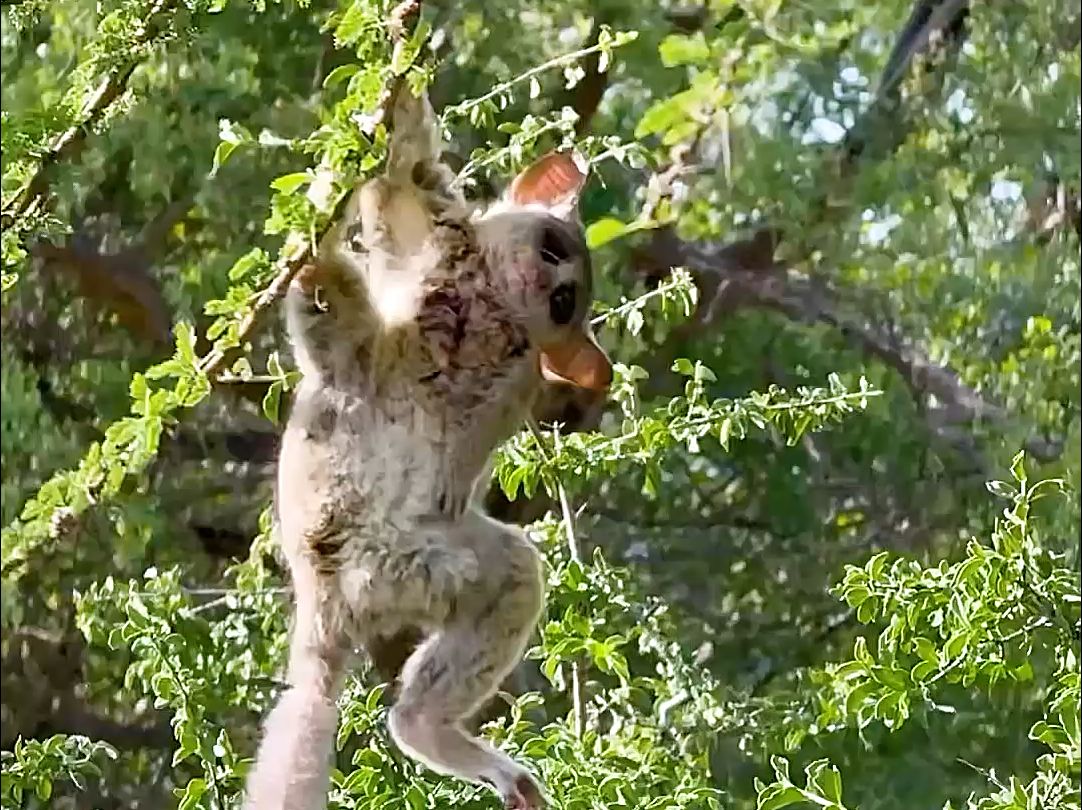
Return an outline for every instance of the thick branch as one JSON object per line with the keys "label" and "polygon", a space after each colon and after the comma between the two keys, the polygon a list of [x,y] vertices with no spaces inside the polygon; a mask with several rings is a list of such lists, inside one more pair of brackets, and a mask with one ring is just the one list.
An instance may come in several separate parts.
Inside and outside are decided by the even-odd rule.
{"label": "thick branch", "polygon": [[[774,259],[779,242],[800,237],[796,234],[765,227],[748,238],[725,244],[691,243],[680,240],[670,228],[655,230],[650,244],[636,255],[640,273],[651,278],[673,266],[685,266],[694,272],[701,291],[700,304],[691,323],[674,333],[649,364],[655,384],[664,380],[678,347],[693,334],[716,322],[721,315],[744,306],[766,307],[801,322],[829,324],[856,348],[897,370],[919,400],[932,396],[945,406],[951,423],[1000,413],[967,386],[948,368],[932,362],[915,347],[865,318],[844,314],[837,294],[823,281],[798,277]],[[919,60],[935,51],[940,65],[961,46],[968,7],[966,0],[918,0],[892,51],[883,72],[875,102],[849,134],[835,160],[840,172],[838,180],[846,183],[856,169],[856,159],[877,159],[893,150],[904,136],[899,100],[901,82]],[[832,213],[825,194],[811,216],[824,220]],[[800,254],[810,246],[800,245]]]}
{"label": "thick branch", "polygon": [[[794,320],[810,324],[821,323],[837,329],[840,335],[856,349],[882,362],[899,373],[918,400],[932,396],[946,409],[948,422],[970,421],[980,417],[999,418],[1003,413],[962,382],[954,371],[927,358],[918,348],[882,326],[860,316],[845,313],[843,304],[834,290],[821,280],[800,277],[776,264],[765,249],[770,243],[770,232],[761,231],[747,240],[717,246],[684,242],[668,229],[656,231],[651,251],[639,254],[659,267],[684,266],[693,273],[702,289],[710,293],[701,303],[693,323],[695,330],[712,324],[724,313],[746,306],[768,308],[779,312]],[[679,335],[681,340],[691,336],[691,325]]]}
{"label": "thick branch", "polygon": [[154,344],[167,344],[170,335],[171,317],[159,284],[148,271],[146,258],[140,249],[125,250],[113,255],[100,253],[95,249],[74,240],[64,245],[42,244],[32,249],[33,255],[42,260],[44,269],[58,269],[70,275],[77,284],[81,295],[97,307],[105,307],[116,313],[120,324],[135,335]]}

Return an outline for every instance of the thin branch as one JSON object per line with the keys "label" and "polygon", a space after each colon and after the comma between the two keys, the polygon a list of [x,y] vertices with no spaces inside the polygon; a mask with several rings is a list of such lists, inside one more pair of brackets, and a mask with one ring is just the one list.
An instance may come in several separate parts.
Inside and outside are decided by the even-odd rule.
{"label": "thin branch", "polygon": [[[315,261],[315,245],[322,236],[343,213],[350,197],[348,193],[341,197],[322,232],[318,236],[278,262],[278,272],[267,287],[263,289],[238,328],[236,348],[230,349],[213,349],[201,359],[197,366],[213,383],[220,372],[237,353],[249,335],[253,333],[264,315],[284,297],[292,281],[301,270]],[[412,23],[420,14],[421,0],[404,0],[390,12],[388,26],[395,42],[401,42],[408,34]],[[375,113],[367,122],[372,128],[387,117],[392,101],[403,80],[400,75],[388,83],[381,96]]]}
{"label": "thin branch", "polygon": [[[580,662],[576,659],[571,661],[571,696],[573,721],[576,737],[582,739],[585,730],[584,693],[584,674]],[[582,564],[581,548],[578,542],[574,524],[574,515],[564,486],[557,475],[556,487],[561,508],[563,526],[568,544],[569,555],[572,561]],[[527,424],[534,435],[541,453],[546,461],[551,461],[543,436],[537,423],[532,416],[527,419]]]}
{"label": "thin branch", "polygon": [[507,81],[498,83],[488,92],[478,97],[471,99],[449,108],[445,111],[445,115],[463,115],[472,109],[505,93],[514,86],[528,80],[557,67],[572,63],[582,58],[599,52],[618,43],[611,42],[605,45],[596,44],[571,52],[560,55],[530,69]]}
{"label": "thin branch", "polygon": [[671,280],[633,299],[627,301],[594,317],[590,321],[591,327],[603,324],[610,320],[640,307],[647,301],[655,297],[663,296],[668,292],[683,285],[682,281],[675,279]]}
{"label": "thin branch", "polygon": [[77,154],[83,147],[89,134],[106,115],[111,107],[127,90],[127,83],[144,57],[141,49],[152,42],[162,31],[162,15],[173,10],[177,0],[159,0],[147,13],[144,31],[131,45],[132,57],[115,68],[112,73],[104,78],[82,108],[79,121],[60,134],[46,152],[39,157],[37,167],[27,181],[11,199],[3,204],[2,215],[4,227],[8,227],[13,221],[33,208],[46,195],[48,188],[48,174],[53,167]]}

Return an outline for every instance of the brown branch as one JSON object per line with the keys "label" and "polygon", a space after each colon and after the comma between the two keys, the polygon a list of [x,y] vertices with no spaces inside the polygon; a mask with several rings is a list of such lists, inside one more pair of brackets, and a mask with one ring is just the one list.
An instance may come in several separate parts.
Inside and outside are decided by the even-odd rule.
{"label": "brown branch", "polygon": [[903,81],[921,61],[926,74],[935,69],[942,71],[946,64],[960,49],[965,36],[965,25],[969,12],[969,0],[918,0],[904,28],[897,38],[880,77],[875,99],[870,108],[847,134],[842,144],[843,161],[849,169],[857,159],[877,160],[892,152],[903,140],[907,131],[902,119],[901,90]]}
{"label": "brown branch", "polygon": [[172,748],[175,741],[169,720],[165,718],[155,721],[136,720],[131,722],[117,721],[88,706],[77,697],[71,695],[60,698],[57,712],[45,719],[36,732],[36,736],[49,736],[54,734],[81,735],[94,740],[106,742],[121,750],[130,750],[147,748],[167,750]]}
{"label": "brown branch", "polygon": [[[310,244],[280,261],[278,274],[261,293],[250,311],[241,322],[237,333],[238,347],[224,350],[213,349],[200,360],[198,367],[214,383],[220,371],[226,368],[239,351],[246,339],[255,329],[265,314],[282,299],[296,275],[304,268],[311,265],[316,259]],[[401,41],[406,37],[419,15],[421,6],[420,0],[404,0],[390,12],[388,27],[395,41]],[[372,129],[386,118],[395,94],[401,85],[403,79],[399,77],[389,83],[382,93],[375,113],[367,122]],[[341,217],[349,198],[348,193],[341,198],[319,237],[323,236],[334,222]]]}
{"label": "brown branch", "polygon": [[[637,251],[638,272],[653,279],[673,266],[687,266],[693,273],[700,288],[700,303],[691,322],[673,333],[648,364],[654,388],[669,381],[669,368],[680,346],[696,332],[715,323],[723,314],[745,306],[767,307],[805,323],[825,323],[837,329],[854,347],[882,361],[899,372],[919,399],[932,395],[947,405],[953,419],[999,414],[997,410],[961,382],[954,372],[927,359],[915,346],[901,343],[895,336],[866,320],[841,314],[839,296],[822,281],[801,279],[774,259],[780,241],[800,237],[776,228],[760,228],[750,237],[725,244],[691,243],[680,240],[670,228],[656,229],[648,246]],[[837,171],[836,181],[847,182],[855,170],[857,159],[873,159],[889,152],[904,138],[899,99],[901,82],[917,61],[935,48],[941,65],[961,44],[968,7],[966,0],[918,0],[886,63],[875,103],[852,130],[832,162]],[[675,153],[673,163],[659,174],[662,195],[673,178],[689,171],[686,152]],[[813,226],[835,216],[825,194],[813,209]],[[807,255],[810,245],[794,245],[798,255]]]}
{"label": "brown branch", "polygon": [[77,693],[84,679],[85,642],[77,631],[52,632],[33,627],[21,627],[5,636],[2,676],[5,722],[1,739],[6,749],[16,737],[41,738],[56,734],[77,734],[108,742],[119,748],[170,748],[174,739],[167,719],[118,721],[105,716],[98,710],[88,705]]}
{"label": "brown branch", "polygon": [[9,202],[4,204],[2,214],[4,228],[35,207],[48,191],[48,173],[57,165],[72,158],[82,150],[91,131],[106,115],[111,107],[126,91],[128,81],[143,59],[140,49],[153,41],[162,31],[163,15],[173,9],[177,0],[160,0],[147,12],[144,32],[132,43],[131,50],[135,55],[119,65],[104,79],[83,106],[79,121],[60,134],[45,153],[39,158],[35,171]]}
{"label": "brown branch", "polygon": [[719,317],[738,308],[755,307],[774,310],[797,322],[830,325],[854,348],[894,369],[904,379],[914,398],[927,404],[931,397],[938,402],[931,424],[936,434],[945,436],[950,425],[981,419],[1003,420],[1007,414],[974,391],[949,367],[933,362],[915,345],[884,326],[858,314],[846,313],[844,302],[836,292],[822,280],[803,277],[774,263],[755,259],[757,242],[761,249],[767,242],[762,233],[741,242],[718,245],[684,242],[668,229],[656,230],[649,251],[640,251],[639,258],[652,268],[682,266],[691,271],[704,294],[694,318],[665,342],[649,363],[653,389],[668,383],[668,370],[679,346],[694,334],[716,323]]}
{"label": "brown branch", "polygon": [[64,245],[42,244],[31,249],[32,255],[42,260],[43,269],[57,269],[71,276],[75,281],[82,296],[100,308],[108,308],[117,314],[120,324],[135,335],[154,344],[163,345],[169,342],[171,317],[159,283],[148,272],[146,258],[140,248],[127,249],[115,254],[103,254],[78,240],[73,240]]}

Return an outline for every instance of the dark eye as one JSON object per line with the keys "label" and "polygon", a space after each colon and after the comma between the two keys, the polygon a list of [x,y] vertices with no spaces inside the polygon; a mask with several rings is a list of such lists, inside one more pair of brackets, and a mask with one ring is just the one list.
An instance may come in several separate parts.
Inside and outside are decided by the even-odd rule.
{"label": "dark eye", "polygon": [[569,256],[569,254],[563,242],[553,230],[545,229],[539,250],[542,260],[551,265],[557,265],[567,260]]}
{"label": "dark eye", "polygon": [[564,283],[557,286],[549,298],[550,316],[553,322],[559,325],[565,325],[571,322],[576,310],[576,291],[574,283]]}

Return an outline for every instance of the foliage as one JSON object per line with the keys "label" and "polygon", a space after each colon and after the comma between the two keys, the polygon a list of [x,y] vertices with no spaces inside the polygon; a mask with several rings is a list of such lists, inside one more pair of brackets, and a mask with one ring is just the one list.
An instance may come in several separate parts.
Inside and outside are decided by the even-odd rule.
{"label": "foliage", "polygon": [[[539,772],[557,808],[1079,808],[1080,801],[1080,329],[1078,217],[1080,59],[1077,10],[1064,0],[1002,4],[718,3],[428,3],[409,37],[395,42],[385,1],[26,0],[4,6],[0,67],[3,71],[2,621],[3,807],[235,807],[264,714],[281,688],[290,590],[271,535],[270,495],[276,437],[298,378],[272,312],[279,290],[357,180],[380,170],[386,141],[380,98],[394,76],[427,88],[440,109],[449,158],[471,195],[493,195],[519,167],[550,148],[575,145],[596,174],[581,207],[595,266],[595,328],[618,364],[605,408],[558,407],[498,450],[489,501],[529,529],[548,559],[548,609],[526,661],[483,723],[483,733]],[[433,775],[400,755],[386,736],[384,685],[362,664],[342,695],[331,807],[497,807],[489,792]]]}
{"label": "foliage", "polygon": [[54,783],[66,779],[78,787],[84,786],[87,777],[99,776],[101,771],[95,760],[106,758],[115,759],[117,753],[107,744],[92,741],[80,736],[55,735],[45,740],[16,741],[13,751],[2,751],[3,770],[0,798],[4,807],[21,807],[25,796],[31,796],[41,801],[47,801],[52,794]]}

